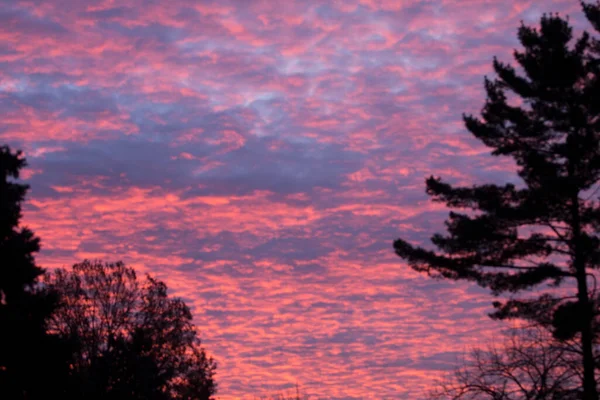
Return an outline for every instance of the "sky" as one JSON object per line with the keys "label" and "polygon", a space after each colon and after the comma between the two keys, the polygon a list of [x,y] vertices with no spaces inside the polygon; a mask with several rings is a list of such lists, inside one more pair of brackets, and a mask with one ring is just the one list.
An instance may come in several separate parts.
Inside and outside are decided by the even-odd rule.
{"label": "sky", "polygon": [[569,14],[574,25],[587,28],[577,1],[435,0],[246,0],[158,1],[0,0],[0,142],[23,150],[30,165],[22,176],[31,186],[23,222],[43,239],[37,263],[46,268],[67,267],[84,259],[118,260],[167,282],[172,295],[182,297],[192,309],[205,348],[218,362],[219,399],[249,399],[288,390],[297,384],[314,399],[419,399],[471,348],[491,342],[500,326],[485,315],[492,310],[490,295],[472,284],[436,281],[414,272],[393,253],[392,240],[401,237],[423,245],[433,233],[443,231],[445,206],[427,201],[423,180],[433,174],[455,184],[516,181],[512,161],[494,157],[463,128],[461,113],[478,113],[484,102],[483,76],[493,76],[491,60],[511,61],[519,23],[536,24],[544,11]]}

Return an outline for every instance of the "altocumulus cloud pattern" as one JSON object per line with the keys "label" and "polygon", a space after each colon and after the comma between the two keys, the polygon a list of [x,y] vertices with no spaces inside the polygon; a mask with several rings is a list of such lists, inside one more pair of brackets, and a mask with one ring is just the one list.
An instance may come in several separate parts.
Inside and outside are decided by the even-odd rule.
{"label": "altocumulus cloud pattern", "polygon": [[426,200],[423,178],[436,173],[455,183],[511,180],[512,164],[493,158],[462,129],[461,112],[477,113],[483,102],[483,75],[491,73],[492,56],[511,61],[519,20],[535,25],[543,12],[556,11],[570,15],[575,26],[584,27],[578,1],[413,0],[159,1],[5,0],[0,8],[0,141],[24,149],[30,165],[25,177],[33,188],[25,210],[25,221],[44,241],[39,265],[51,268],[70,265],[84,258],[122,259],[142,272],[152,272],[191,305],[205,345],[219,362],[220,399],[244,398],[285,389],[299,382],[309,394],[331,399],[376,398],[419,398],[466,348],[488,341],[495,326],[485,316],[490,300],[472,285],[432,281],[409,270],[393,253],[391,242],[399,236],[421,243],[442,227],[445,209]]}

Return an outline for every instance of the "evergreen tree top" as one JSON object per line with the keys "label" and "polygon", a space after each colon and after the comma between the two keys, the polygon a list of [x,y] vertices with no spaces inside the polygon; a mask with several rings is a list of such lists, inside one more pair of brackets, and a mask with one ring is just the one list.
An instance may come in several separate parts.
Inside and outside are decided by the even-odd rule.
{"label": "evergreen tree top", "polygon": [[[589,271],[600,267],[600,240],[596,233],[600,223],[600,204],[589,192],[598,188],[600,183],[600,61],[596,39],[585,31],[576,39],[568,20],[556,14],[545,14],[541,19],[539,29],[522,25],[517,34],[523,49],[514,52],[517,68],[494,58],[493,65],[496,76],[484,80],[487,97],[480,116],[463,115],[465,125],[468,131],[490,148],[492,156],[510,156],[516,161],[518,173],[524,184],[485,184],[457,187],[433,176],[426,180],[426,189],[433,201],[442,202],[452,209],[446,222],[447,234],[436,234],[431,238],[438,251],[417,247],[402,239],[394,241],[394,250],[416,270],[441,278],[473,281],[492,290],[492,294],[515,293],[543,284],[558,285],[566,279],[584,280]],[[527,304],[512,301],[503,305],[499,302],[497,317],[537,315]],[[561,304],[561,300],[549,295],[535,304],[550,308]],[[600,14],[598,6],[588,6],[585,14],[597,19]]]}
{"label": "evergreen tree top", "polygon": [[19,224],[21,217],[21,204],[25,197],[28,187],[27,185],[15,182],[11,179],[18,179],[21,168],[24,168],[27,164],[25,160],[22,156],[22,152],[18,151],[13,153],[7,145],[0,147],[0,241],[7,240],[10,234]]}

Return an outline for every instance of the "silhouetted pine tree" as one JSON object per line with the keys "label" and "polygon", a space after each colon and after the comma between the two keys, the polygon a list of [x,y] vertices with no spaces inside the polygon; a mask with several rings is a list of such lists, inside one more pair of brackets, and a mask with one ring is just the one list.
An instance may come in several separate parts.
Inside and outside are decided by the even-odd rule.
{"label": "silhouetted pine tree", "polygon": [[13,153],[6,145],[0,148],[0,397],[10,399],[32,399],[45,397],[53,393],[53,388],[61,369],[67,363],[61,364],[59,360],[66,361],[64,352],[60,351],[62,347],[54,338],[46,334],[46,322],[56,303],[54,295],[36,289],[38,278],[44,271],[35,264],[33,255],[40,250],[39,240],[29,229],[20,227],[21,208],[28,186],[17,182],[20,170],[27,165],[20,152]]}
{"label": "silhouetted pine tree", "polygon": [[[493,66],[498,78],[485,81],[487,99],[480,118],[463,116],[467,129],[492,150],[492,155],[513,157],[524,185],[476,185],[469,187],[456,187],[431,176],[426,182],[427,193],[436,201],[464,212],[451,212],[446,223],[448,235],[436,234],[431,238],[438,251],[416,247],[400,239],[394,242],[395,252],[407,261],[413,269],[446,279],[474,281],[496,294],[518,292],[535,287],[545,292],[541,295],[495,303],[495,318],[530,318],[553,323],[556,337],[569,339],[579,334],[583,351],[584,382],[583,399],[590,400],[598,398],[594,373],[593,324],[598,311],[599,300],[588,284],[588,277],[600,266],[600,204],[596,198],[600,174],[600,44],[587,33],[574,40],[569,22],[557,15],[543,15],[539,29],[523,26],[519,28],[518,37],[524,49],[513,54],[521,70],[495,60]],[[596,29],[600,28],[600,4],[583,5],[587,17]],[[572,296],[562,297],[544,284],[559,285],[565,281],[574,282]]]}

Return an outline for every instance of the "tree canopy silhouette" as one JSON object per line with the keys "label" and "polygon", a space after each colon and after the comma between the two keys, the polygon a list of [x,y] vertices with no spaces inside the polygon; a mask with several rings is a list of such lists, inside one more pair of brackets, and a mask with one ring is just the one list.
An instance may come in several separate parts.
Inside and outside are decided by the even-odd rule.
{"label": "tree canopy silhouette", "polygon": [[[518,38],[524,49],[514,53],[519,69],[494,59],[495,79],[484,79],[487,98],[480,117],[464,115],[466,129],[491,149],[494,156],[509,156],[515,160],[522,185],[481,184],[468,187],[456,187],[436,177],[427,178],[426,191],[433,199],[461,212],[451,212],[446,222],[447,234],[436,234],[432,238],[436,251],[412,245],[400,238],[394,242],[395,251],[414,269],[440,278],[474,281],[496,294],[521,292],[535,287],[544,293],[493,303],[497,310],[492,316],[499,319],[515,317],[552,320],[555,337],[567,339],[578,335],[582,344],[584,377],[584,400],[598,399],[594,368],[592,324],[598,309],[598,297],[587,281],[600,264],[600,239],[596,233],[600,224],[600,204],[596,197],[600,171],[600,42],[585,32],[575,40],[568,20],[554,14],[542,16],[539,29],[522,25],[518,31]],[[585,14],[596,30],[600,29],[600,4],[582,4]],[[551,288],[568,281],[574,283],[566,296]]]}
{"label": "tree canopy silhouette", "polygon": [[110,263],[85,261],[74,265],[71,271],[60,269],[46,275],[45,284],[60,295],[60,303],[52,318],[49,327],[50,331],[77,344],[72,361],[70,396],[74,398],[106,399],[205,400],[211,399],[216,390],[214,378],[216,363],[205,354],[194,327],[190,310],[182,300],[168,297],[166,284],[149,276],[141,285],[138,281],[134,270],[125,266],[122,262]]}
{"label": "tree canopy silhouette", "polygon": [[40,248],[40,242],[30,229],[19,226],[22,215],[21,207],[29,186],[17,182],[21,169],[27,165],[20,151],[12,152],[8,146],[1,146],[0,151],[0,388],[3,398],[24,399],[46,398],[54,390],[59,390],[56,375],[66,370],[66,348],[56,338],[46,334],[47,321],[56,304],[56,298],[51,291],[38,291],[36,287],[43,270],[35,264],[34,255]]}

